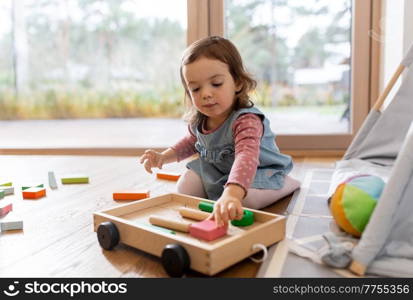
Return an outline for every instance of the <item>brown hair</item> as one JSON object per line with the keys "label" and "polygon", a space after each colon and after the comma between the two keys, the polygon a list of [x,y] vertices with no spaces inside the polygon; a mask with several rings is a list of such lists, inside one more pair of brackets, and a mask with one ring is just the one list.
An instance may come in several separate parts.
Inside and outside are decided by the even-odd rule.
{"label": "brown hair", "polygon": [[245,69],[243,65],[242,59],[236,47],[227,39],[217,36],[211,36],[199,40],[190,45],[184,52],[181,63],[180,72],[182,83],[185,89],[185,101],[187,108],[184,118],[191,124],[198,124],[205,116],[194,108],[190,99],[190,95],[183,76],[183,66],[191,63],[202,57],[218,60],[228,65],[230,73],[232,76],[234,81],[237,85],[241,85],[241,90],[236,92],[236,98],[234,104],[234,110],[251,107],[255,104],[249,99],[249,93],[254,90],[257,84],[250,74]]}

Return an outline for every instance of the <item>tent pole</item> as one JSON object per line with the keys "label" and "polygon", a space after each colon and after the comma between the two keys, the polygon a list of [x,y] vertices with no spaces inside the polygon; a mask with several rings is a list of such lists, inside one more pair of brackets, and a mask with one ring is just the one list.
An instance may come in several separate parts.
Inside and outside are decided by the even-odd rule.
{"label": "tent pole", "polygon": [[379,112],[386,98],[396,82],[400,75],[403,71],[405,68],[405,66],[401,64],[400,64],[396,71],[393,75],[391,79],[385,88],[383,92],[379,97],[374,106],[373,109]]}

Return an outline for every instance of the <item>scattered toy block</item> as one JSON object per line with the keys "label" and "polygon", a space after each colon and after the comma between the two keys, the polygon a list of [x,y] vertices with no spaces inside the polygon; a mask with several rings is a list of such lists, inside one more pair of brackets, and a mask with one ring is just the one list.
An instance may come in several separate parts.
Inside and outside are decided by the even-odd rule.
{"label": "scattered toy block", "polygon": [[0,186],[12,186],[13,185],[12,182],[4,181],[0,181]]}
{"label": "scattered toy block", "polygon": [[89,178],[88,176],[80,175],[69,175],[71,176],[66,176],[61,178],[62,185],[63,184],[78,184],[89,183]]}
{"label": "scattered toy block", "polygon": [[[231,224],[235,226],[248,226],[253,224],[254,222],[254,213],[251,211],[243,209],[243,216],[241,220],[233,220],[232,219]],[[211,212],[212,214],[213,210],[214,204],[207,202],[201,201],[198,206],[199,209],[206,212]]]}
{"label": "scattered toy block", "polygon": [[53,171],[49,171],[48,174],[48,182],[51,189],[57,189],[58,186],[57,185],[56,179],[55,175]]}
{"label": "scattered toy block", "polygon": [[10,195],[14,194],[14,186],[0,186],[0,199],[2,198],[1,195],[3,192],[3,196]]}
{"label": "scattered toy block", "polygon": [[38,184],[40,183],[34,183],[36,184],[29,185],[25,185],[21,187],[22,192],[24,190],[26,190],[33,187],[40,188],[44,188],[44,184],[42,183]]}
{"label": "scattered toy block", "polygon": [[169,172],[157,172],[156,176],[157,176],[158,179],[161,179],[173,181],[178,181],[181,175],[179,173]]}
{"label": "scattered toy block", "polygon": [[113,195],[113,200],[139,200],[147,198],[151,197],[150,196],[150,192],[148,189],[147,191],[135,192],[114,192]]}
{"label": "scattered toy block", "polygon": [[211,241],[226,235],[228,226],[226,225],[218,227],[214,220],[205,220],[194,224],[186,222],[182,222],[170,220],[164,217],[156,216],[151,216],[149,219],[150,223],[153,225],[159,226],[183,232],[187,232],[192,236],[196,238],[202,239],[207,241]]}
{"label": "scattered toy block", "polygon": [[0,225],[1,231],[15,230],[19,230],[23,229],[23,220],[17,216],[14,212],[10,212],[8,215],[2,218],[0,218]]}
{"label": "scattered toy block", "polygon": [[25,199],[38,199],[42,197],[46,196],[46,189],[41,187],[34,187],[27,189],[22,192],[24,200]]}
{"label": "scattered toy block", "polygon": [[9,200],[4,200],[0,201],[0,217],[7,215],[11,210],[12,212],[12,202]]}

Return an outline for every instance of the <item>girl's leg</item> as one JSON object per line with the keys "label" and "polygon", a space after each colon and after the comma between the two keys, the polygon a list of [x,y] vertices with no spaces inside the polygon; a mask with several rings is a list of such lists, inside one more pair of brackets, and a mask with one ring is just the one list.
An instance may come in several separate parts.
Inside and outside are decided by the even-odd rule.
{"label": "girl's leg", "polygon": [[177,192],[179,193],[186,194],[192,196],[204,198],[206,198],[206,194],[203,187],[202,181],[199,175],[190,169],[187,169],[185,173],[180,177],[177,183]]}
{"label": "girl's leg", "polygon": [[260,209],[265,207],[281,199],[290,194],[294,191],[299,188],[300,182],[288,176],[285,177],[284,185],[281,189],[277,190],[259,189],[249,189],[246,198],[243,199],[243,206],[254,209]]}

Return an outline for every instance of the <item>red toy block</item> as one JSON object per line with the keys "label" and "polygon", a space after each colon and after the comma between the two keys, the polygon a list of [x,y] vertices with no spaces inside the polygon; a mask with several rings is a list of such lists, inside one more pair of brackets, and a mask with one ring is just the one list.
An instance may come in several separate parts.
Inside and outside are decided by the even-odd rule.
{"label": "red toy block", "polygon": [[178,181],[181,175],[177,173],[169,172],[157,172],[156,176],[157,176],[158,179],[163,179],[173,181]]}
{"label": "red toy block", "polygon": [[8,200],[4,200],[0,201],[0,217],[4,216],[11,211],[12,211],[12,203]]}
{"label": "red toy block", "polygon": [[27,189],[22,192],[24,200],[25,199],[37,199],[46,196],[46,189],[41,187],[32,187],[28,189]]}
{"label": "red toy block", "polygon": [[144,191],[140,192],[117,192],[113,193],[113,200],[139,200],[147,198],[151,197],[150,196],[150,192],[148,191]]}
{"label": "red toy block", "polygon": [[226,225],[219,227],[217,226],[215,221],[213,220],[205,220],[200,222],[192,224],[189,229],[189,233],[193,236],[204,240],[211,241],[219,238],[225,235],[226,235],[228,225]]}

